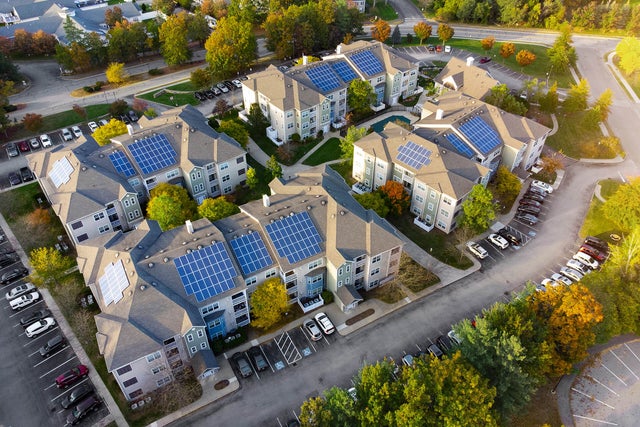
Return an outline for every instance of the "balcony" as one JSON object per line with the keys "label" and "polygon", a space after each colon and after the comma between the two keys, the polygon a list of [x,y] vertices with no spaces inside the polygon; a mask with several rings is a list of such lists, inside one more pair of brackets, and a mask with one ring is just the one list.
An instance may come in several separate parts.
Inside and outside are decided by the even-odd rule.
{"label": "balcony", "polygon": [[272,142],[278,146],[284,145],[284,141],[279,138],[278,139],[277,131],[273,126],[269,126],[266,130],[266,135]]}
{"label": "balcony", "polygon": [[422,229],[428,232],[433,230],[434,226],[434,224],[430,224],[425,221],[425,220],[419,218],[419,217],[415,217],[417,218],[414,218],[414,225],[416,225]]}
{"label": "balcony", "polygon": [[351,188],[354,193],[358,194],[362,194],[366,193],[370,191],[370,189],[364,184],[360,182],[356,182]]}
{"label": "balcony", "polygon": [[386,106],[384,103],[380,102],[379,104],[375,105],[370,105],[371,110],[375,111],[373,112],[378,112],[383,110],[387,107]]}
{"label": "balcony", "polygon": [[316,295],[315,297],[307,298],[309,297],[300,298],[298,301],[299,306],[300,306],[305,314],[314,310],[324,305],[324,301],[320,295]]}

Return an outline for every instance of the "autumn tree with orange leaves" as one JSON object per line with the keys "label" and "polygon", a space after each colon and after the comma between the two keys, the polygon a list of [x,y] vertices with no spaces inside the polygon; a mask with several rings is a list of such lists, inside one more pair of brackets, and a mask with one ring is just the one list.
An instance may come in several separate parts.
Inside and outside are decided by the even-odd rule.
{"label": "autumn tree with orange leaves", "polygon": [[515,44],[508,42],[506,42],[501,45],[499,53],[505,59],[509,58],[511,56],[515,53]]}
{"label": "autumn tree with orange leaves", "polygon": [[385,21],[380,19],[375,22],[372,28],[372,38],[376,40],[381,42],[385,42],[389,37],[391,33],[391,26]]}
{"label": "autumn tree with orange leaves", "polygon": [[533,53],[527,50],[521,50],[517,53],[516,58],[516,60],[521,67],[525,67],[531,64],[535,61],[536,57],[537,56]]}
{"label": "autumn tree with orange leaves", "polygon": [[378,189],[387,201],[390,207],[390,212],[392,215],[399,216],[403,214],[408,208],[410,204],[410,195],[405,190],[402,184],[396,181],[389,180]]}

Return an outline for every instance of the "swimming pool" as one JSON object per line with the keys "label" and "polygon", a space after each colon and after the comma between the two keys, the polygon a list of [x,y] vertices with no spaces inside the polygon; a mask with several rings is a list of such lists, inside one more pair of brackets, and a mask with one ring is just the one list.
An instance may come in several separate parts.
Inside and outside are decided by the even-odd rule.
{"label": "swimming pool", "polygon": [[371,128],[376,132],[382,132],[386,124],[390,122],[395,122],[396,120],[400,120],[408,124],[410,124],[410,120],[407,118],[403,116],[397,115],[393,115],[386,118],[371,125]]}

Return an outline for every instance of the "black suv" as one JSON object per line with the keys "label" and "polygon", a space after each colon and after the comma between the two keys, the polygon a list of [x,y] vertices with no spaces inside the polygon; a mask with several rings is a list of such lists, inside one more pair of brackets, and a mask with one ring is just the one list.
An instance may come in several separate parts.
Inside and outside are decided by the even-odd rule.
{"label": "black suv", "polygon": [[0,278],[0,284],[4,285],[9,283],[13,281],[14,280],[27,276],[29,273],[28,269],[27,269],[23,267],[21,268],[17,268],[9,272],[3,274]]}
{"label": "black suv", "polygon": [[0,268],[3,268],[8,266],[16,262],[17,260],[12,256],[5,254],[1,255],[0,256]]}
{"label": "black suv", "polygon": [[49,340],[44,346],[40,348],[39,352],[41,356],[45,358],[50,356],[49,355],[55,352],[61,349],[66,347],[66,342],[62,336],[58,334]]}
{"label": "black suv", "polygon": [[27,182],[33,180],[33,175],[31,171],[28,167],[24,167],[20,168],[20,175],[22,179],[23,182]]}
{"label": "black suv", "polygon": [[20,319],[20,324],[25,328],[34,323],[47,317],[51,316],[50,310],[46,309],[42,309],[32,313],[28,316],[24,317]]}
{"label": "black suv", "polygon": [[516,235],[506,228],[503,228],[496,233],[501,236],[511,243],[513,245],[517,246],[521,246],[522,242],[518,238]]}
{"label": "black suv", "polygon": [[80,422],[89,412],[98,410],[101,403],[99,399],[95,396],[89,396],[80,402],[72,411],[67,417],[66,421],[68,425],[74,425]]}
{"label": "black suv", "polygon": [[538,202],[541,204],[545,203],[544,202],[544,196],[542,196],[538,193],[530,192],[528,192],[523,195],[523,199],[533,200]]}
{"label": "black suv", "polygon": [[90,395],[94,392],[93,388],[88,383],[84,383],[78,387],[73,390],[70,394],[61,401],[61,406],[65,409],[67,409],[78,402],[82,401],[86,397]]}
{"label": "black suv", "polygon": [[528,213],[537,216],[540,214],[540,209],[533,206],[527,205],[520,205],[517,209],[517,211],[523,213]]}

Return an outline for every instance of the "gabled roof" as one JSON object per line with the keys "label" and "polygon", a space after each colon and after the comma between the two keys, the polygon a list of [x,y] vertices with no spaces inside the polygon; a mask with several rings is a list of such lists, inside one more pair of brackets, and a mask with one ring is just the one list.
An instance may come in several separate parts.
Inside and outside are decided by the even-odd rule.
{"label": "gabled roof", "polygon": [[324,58],[326,61],[336,57],[343,57],[347,59],[351,65],[359,71],[361,75],[367,76],[353,60],[353,55],[364,51],[370,51],[383,65],[386,73],[403,72],[417,68],[417,60],[405,52],[397,50],[392,47],[380,42],[362,40],[358,40],[349,44],[342,43],[337,47],[335,55],[330,55]]}
{"label": "gabled roof", "polygon": [[434,79],[435,82],[454,90],[462,92],[477,99],[481,99],[490,93],[491,88],[500,83],[495,79],[483,68],[473,65],[467,65],[467,62],[457,57],[452,57],[443,69]]}

